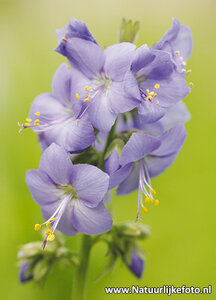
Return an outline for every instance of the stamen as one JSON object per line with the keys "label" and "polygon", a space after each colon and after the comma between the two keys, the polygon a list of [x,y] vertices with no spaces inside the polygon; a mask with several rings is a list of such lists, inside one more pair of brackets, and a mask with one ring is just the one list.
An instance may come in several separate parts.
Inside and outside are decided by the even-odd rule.
{"label": "stamen", "polygon": [[147,203],[151,202],[151,198],[150,197],[146,197],[145,200],[146,204]]}
{"label": "stamen", "polygon": [[63,37],[62,38],[63,41],[67,41],[68,39],[68,37],[66,35]]}
{"label": "stamen", "polygon": [[48,234],[47,241],[53,241],[55,239],[55,235],[54,234],[50,234],[49,236]]}
{"label": "stamen", "polygon": [[26,121],[29,123],[33,120],[29,118],[26,118]]}
{"label": "stamen", "polygon": [[175,50],[175,54],[178,55],[180,54],[180,51],[177,50],[176,52]]}
{"label": "stamen", "polygon": [[155,90],[156,89],[160,88],[160,84],[155,84],[154,88],[155,86]]}
{"label": "stamen", "polygon": [[139,185],[138,194],[137,219],[140,219],[139,206],[140,204],[143,209],[143,210],[146,214],[148,211],[148,209],[143,205],[142,198],[142,194],[144,194],[146,198],[145,199],[145,203],[147,204],[151,202],[155,204],[156,207],[159,203],[159,200],[157,199],[155,200],[153,196],[154,194],[155,196],[156,192],[152,187],[150,182],[150,178],[147,167],[146,168],[144,160],[140,160],[139,165]]}
{"label": "stamen", "polygon": [[39,126],[39,120],[38,119],[34,121],[34,126]]}
{"label": "stamen", "polygon": [[143,209],[146,214],[148,211],[148,210],[145,206]]}
{"label": "stamen", "polygon": [[155,207],[156,206],[160,205],[159,204],[159,200],[158,199],[154,200]]}
{"label": "stamen", "polygon": [[50,235],[53,234],[52,230],[48,229],[46,232],[46,235]]}
{"label": "stamen", "polygon": [[90,99],[90,95],[88,95],[88,96],[85,100],[84,98],[84,102],[88,102]]}
{"label": "stamen", "polygon": [[85,91],[88,91],[92,89],[91,87],[87,88],[89,87],[85,86]]}
{"label": "stamen", "polygon": [[46,227],[50,227],[51,226],[51,222],[49,220],[46,224]]}
{"label": "stamen", "polygon": [[189,84],[189,87],[193,88],[194,86],[193,82],[189,82],[188,86]]}
{"label": "stamen", "polygon": [[37,115],[35,116],[40,116],[40,112],[37,112],[33,114]]}
{"label": "stamen", "polygon": [[39,231],[41,229],[41,225],[39,224],[35,224],[34,229],[36,230],[34,231]]}
{"label": "stamen", "polygon": [[156,193],[157,192],[153,189],[152,188],[151,192],[154,196]]}
{"label": "stamen", "polygon": [[80,98],[80,96],[77,92],[76,95],[77,100],[81,99]]}
{"label": "stamen", "polygon": [[35,226],[35,230],[37,231],[42,227],[40,226],[47,224],[45,225],[49,228],[51,225],[51,228],[46,230],[46,236],[42,245],[42,249],[44,249],[46,245],[47,241],[53,241],[55,238],[54,232],[65,210],[66,209],[69,202],[72,198],[72,194],[70,193],[71,194],[67,194],[67,196],[62,200],[61,201],[59,206],[58,206],[56,210],[50,218],[42,224],[36,224]]}

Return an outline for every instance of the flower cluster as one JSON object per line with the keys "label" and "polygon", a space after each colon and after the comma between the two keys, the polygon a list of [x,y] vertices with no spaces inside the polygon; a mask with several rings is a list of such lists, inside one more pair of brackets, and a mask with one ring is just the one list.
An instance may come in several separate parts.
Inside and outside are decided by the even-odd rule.
{"label": "flower cluster", "polygon": [[[186,83],[186,75],[192,71],[186,69],[186,63],[192,51],[192,35],[190,29],[174,19],[173,24],[158,43],[151,48],[145,44],[138,48],[132,43],[136,33],[137,24],[132,27],[133,31],[128,39],[123,27],[121,32],[120,42],[103,50],[92,35],[84,23],[72,18],[67,26],[57,32],[58,45],[55,51],[67,58],[68,64],[64,63],[57,69],[52,81],[52,92],[39,95],[33,102],[29,114],[20,130],[30,128],[37,133],[43,151],[38,170],[29,170],[26,174],[26,182],[33,198],[41,207],[45,222],[34,226],[37,232],[43,224],[47,227],[43,247],[55,238],[54,231],[57,229],[67,236],[72,236],[80,232],[87,235],[99,235],[112,229],[112,218],[105,205],[109,199],[110,191],[117,187],[117,195],[124,195],[138,189],[138,199],[136,219],[142,219],[141,214],[148,212],[147,205],[150,201],[158,206],[159,201],[155,196],[156,192],[151,185],[151,178],[160,174],[173,163],[183,144],[186,136],[184,124],[191,116],[182,100],[189,94],[193,83]],[[138,258],[132,253],[132,263],[136,264]]]}

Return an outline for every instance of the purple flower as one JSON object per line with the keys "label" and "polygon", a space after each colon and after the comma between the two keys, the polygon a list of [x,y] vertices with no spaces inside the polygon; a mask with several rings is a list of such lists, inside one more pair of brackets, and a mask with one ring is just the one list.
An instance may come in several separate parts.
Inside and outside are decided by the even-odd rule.
{"label": "purple flower", "polygon": [[109,231],[112,227],[112,220],[110,215],[101,201],[107,191],[109,182],[109,176],[93,165],[81,164],[73,165],[67,152],[56,144],[52,144],[43,153],[40,161],[38,170],[28,170],[26,174],[26,182],[33,198],[41,207],[44,218],[46,220],[43,224],[35,224],[35,230],[39,230],[41,225],[46,224],[49,229],[47,229],[46,236],[43,246],[45,247],[46,242],[55,239],[53,234],[56,228],[66,235],[71,236],[75,235],[79,232],[89,235],[97,235]]}
{"label": "purple flower", "polygon": [[87,39],[82,36],[82,34],[77,37],[66,33],[56,51],[67,57],[72,67],[74,75],[77,79],[77,84],[74,85],[77,91],[77,98],[87,104],[84,108],[80,118],[84,115],[85,111],[88,111],[89,118],[91,121],[94,127],[104,132],[108,132],[114,123],[115,120],[118,113],[123,113],[131,110],[137,106],[140,101],[133,96],[127,94],[124,89],[124,77],[132,62],[135,52],[136,45],[129,43],[123,43],[112,45],[103,51],[99,45],[94,42],[89,38]]}
{"label": "purple flower", "polygon": [[145,118],[143,115],[139,114],[135,115],[133,119],[133,129],[137,128],[135,129],[141,130],[146,133],[148,133],[154,135],[160,135],[169,129],[176,126],[176,125],[185,123],[189,121],[191,117],[191,116],[184,102],[180,101],[167,109],[165,114],[162,118],[157,121],[153,123],[147,124],[145,122]]}
{"label": "purple flower", "polygon": [[29,269],[29,263],[26,263],[20,267],[19,276],[20,282],[23,283],[29,281],[33,279],[33,274],[29,273],[28,275]]}
{"label": "purple flower", "polygon": [[37,96],[33,103],[28,117],[22,128],[31,128],[39,134],[39,138],[43,149],[46,148],[53,142],[63,147],[68,151],[73,152],[78,152],[90,146],[95,141],[94,131],[92,126],[86,115],[80,120],[76,120],[81,109],[81,103],[76,99],[74,90],[73,89],[73,79],[71,75],[71,70],[68,70],[67,64],[63,63],[58,69],[53,77],[52,86],[52,93],[47,93]]}
{"label": "purple flower", "polygon": [[122,150],[120,158],[118,156],[117,151],[113,152],[105,163],[106,172],[110,175],[110,180],[109,189],[112,189],[118,185],[117,194],[120,195],[129,194],[134,190],[138,189],[137,220],[140,216],[139,209],[140,204],[146,213],[147,209],[144,205],[142,195],[143,193],[146,197],[145,202],[153,202],[156,206],[160,201],[154,199],[155,190],[152,188],[150,178],[154,177],[160,174],[172,164],[181,148],[186,137],[186,131],[184,125],[180,124],[162,134],[161,136],[157,137],[140,132],[133,133]]}
{"label": "purple flower", "polygon": [[149,49],[146,44],[136,50],[136,54],[132,62],[130,71],[128,71],[125,77],[125,89],[128,95],[135,97],[142,103],[138,107],[138,112],[143,115],[146,123],[152,123],[163,117],[166,112],[167,108],[186,97],[190,90],[185,80],[183,75],[178,72],[176,66],[169,53],[161,50]]}
{"label": "purple flower", "polygon": [[143,273],[144,267],[144,260],[138,256],[136,252],[132,251],[131,254],[131,262],[128,266],[128,267],[131,271],[137,278],[141,278]]}
{"label": "purple flower", "polygon": [[155,44],[152,48],[154,49],[163,50],[171,54],[171,55],[177,66],[179,71],[184,73],[186,62],[190,56],[192,52],[193,48],[193,41],[191,29],[187,26],[181,25],[179,21],[177,19],[173,18],[173,22],[172,26],[164,35],[159,42]]}
{"label": "purple flower", "polygon": [[71,18],[69,22],[66,26],[61,29],[56,30],[57,38],[59,45],[58,47],[60,51],[64,51],[65,44],[63,41],[66,39],[70,38],[75,37],[90,41],[96,44],[97,44],[96,40],[95,40],[85,23],[82,22],[74,18]]}

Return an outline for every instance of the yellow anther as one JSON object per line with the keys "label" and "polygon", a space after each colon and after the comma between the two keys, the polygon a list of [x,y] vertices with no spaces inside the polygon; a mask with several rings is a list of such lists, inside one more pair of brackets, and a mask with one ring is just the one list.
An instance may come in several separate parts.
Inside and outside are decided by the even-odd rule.
{"label": "yellow anther", "polygon": [[68,38],[65,36],[61,38],[63,39],[61,40],[67,41]]}
{"label": "yellow anther", "polygon": [[152,96],[148,96],[147,95],[146,100],[150,100],[152,103],[153,99]]}
{"label": "yellow anther", "polygon": [[46,224],[47,227],[50,227],[51,224],[49,220]]}
{"label": "yellow anther", "polygon": [[55,219],[56,218],[51,218],[50,221],[54,221]]}
{"label": "yellow anther", "polygon": [[159,104],[159,101],[157,100],[153,103],[158,104]]}
{"label": "yellow anther", "polygon": [[184,60],[182,63],[183,66],[186,66],[187,64]]}
{"label": "yellow anther", "polygon": [[149,96],[153,96],[154,94],[153,90],[152,92],[147,92]]}
{"label": "yellow anther", "polygon": [[192,71],[190,68],[188,71],[187,69],[187,73],[191,73]]}
{"label": "yellow anther", "polygon": [[51,241],[50,242],[54,240],[55,239],[55,235],[54,234],[50,234],[47,238],[47,241]]}
{"label": "yellow anther", "polygon": [[90,100],[90,95],[88,95],[88,96],[85,100],[84,98],[84,102],[86,102]]}
{"label": "yellow anther", "polygon": [[189,87],[193,88],[194,86],[193,82],[189,82],[188,86],[189,84]]}
{"label": "yellow anther", "polygon": [[34,113],[36,116],[40,116],[40,114],[41,113],[38,112]]}
{"label": "yellow anther", "polygon": [[41,225],[39,224],[35,224],[34,229],[36,230],[34,231],[39,231],[41,229]]}
{"label": "yellow anther", "polygon": [[179,59],[180,62],[183,62],[184,61],[182,55]]}
{"label": "yellow anther", "polygon": [[38,126],[39,124],[39,120],[38,119],[34,121],[34,126]]}
{"label": "yellow anther", "polygon": [[46,232],[46,235],[52,235],[52,230],[48,229]]}
{"label": "yellow anther", "polygon": [[182,75],[184,73],[186,73],[186,69],[182,69],[181,71]]}
{"label": "yellow anther", "polygon": [[160,88],[160,84],[155,84],[155,86],[153,86],[157,89]]}
{"label": "yellow anther", "polygon": [[156,93],[152,96],[155,98],[158,94]]}
{"label": "yellow anther", "polygon": [[86,85],[85,87],[85,91],[91,90],[93,88],[89,87],[89,89]]}
{"label": "yellow anther", "polygon": [[80,96],[77,92],[76,95],[77,100],[81,99],[80,98]]}
{"label": "yellow anther", "polygon": [[146,214],[148,211],[148,210],[145,206],[143,209]]}
{"label": "yellow anther", "polygon": [[48,234],[47,241],[53,241],[55,239],[55,235],[54,234],[50,234],[49,236]]}
{"label": "yellow anther", "polygon": [[154,200],[155,207],[156,206],[160,205],[159,204],[159,200],[158,199]]}
{"label": "yellow anther", "polygon": [[30,126],[30,123],[24,123],[24,126]]}
{"label": "yellow anther", "polygon": [[151,198],[150,197],[146,197],[145,200],[146,204],[147,203],[151,202]]}
{"label": "yellow anther", "polygon": [[178,55],[180,54],[180,51],[175,51],[175,54]]}
{"label": "yellow anther", "polygon": [[155,195],[156,193],[156,192],[153,188],[151,191],[152,195]]}
{"label": "yellow anther", "polygon": [[26,118],[26,121],[29,123],[33,120],[29,118]]}

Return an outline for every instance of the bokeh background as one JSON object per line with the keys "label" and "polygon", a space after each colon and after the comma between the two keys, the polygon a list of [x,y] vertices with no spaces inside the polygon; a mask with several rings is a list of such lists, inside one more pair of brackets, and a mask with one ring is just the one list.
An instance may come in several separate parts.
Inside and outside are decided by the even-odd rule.
{"label": "bokeh background", "polygon": [[[192,120],[187,124],[188,138],[175,164],[161,176],[153,181],[153,185],[158,192],[160,203],[159,207],[152,208],[145,219],[145,223],[151,226],[152,236],[142,244],[147,258],[145,274],[141,280],[136,280],[119,261],[114,273],[107,276],[98,283],[93,282],[105,264],[105,246],[98,244],[92,253],[88,281],[88,299],[103,299],[144,297],[149,300],[157,295],[105,295],[103,286],[117,286],[146,285],[151,287],[164,285],[213,286],[213,294],[207,298],[215,298],[216,286],[216,237],[215,233],[216,205],[214,188],[215,184],[215,161],[216,151],[215,147],[216,117],[215,72],[216,68],[215,57],[216,41],[215,36],[216,20],[215,22],[216,0],[165,0],[161,1],[131,0],[82,0],[76,1],[70,0],[0,0],[0,95],[1,102],[0,117],[1,127],[0,170],[1,202],[0,248],[1,270],[0,287],[1,299],[64,299],[70,299],[73,272],[67,268],[53,268],[45,287],[41,290],[31,283],[22,285],[18,282],[16,256],[20,245],[32,241],[40,239],[40,235],[33,230],[34,224],[42,220],[40,209],[32,200],[24,181],[25,171],[30,168],[37,168],[41,153],[35,134],[29,130],[19,134],[17,123],[26,117],[31,103],[36,95],[43,92],[50,91],[51,79],[56,69],[65,59],[53,51],[57,44],[54,29],[63,27],[72,16],[86,22],[94,36],[101,45],[106,46],[116,42],[118,28],[122,17],[140,20],[141,27],[137,45],[144,43],[150,45],[158,40],[171,25],[173,16],[192,28],[194,40],[194,51],[188,65],[193,71],[188,80],[194,82],[194,90],[185,100],[192,115]],[[125,197],[113,197],[114,219],[116,223],[126,220],[134,220],[135,216],[137,192]],[[67,241],[75,249],[79,247],[80,235]],[[164,299],[167,295],[159,295],[160,299]],[[172,300],[182,296],[173,295]],[[200,296],[188,295],[192,299]],[[206,300],[207,295],[199,295]]]}

